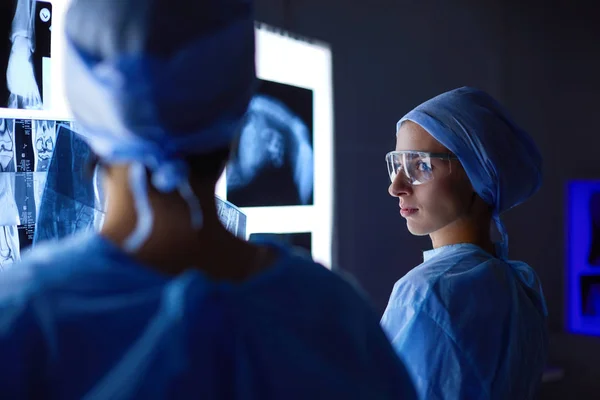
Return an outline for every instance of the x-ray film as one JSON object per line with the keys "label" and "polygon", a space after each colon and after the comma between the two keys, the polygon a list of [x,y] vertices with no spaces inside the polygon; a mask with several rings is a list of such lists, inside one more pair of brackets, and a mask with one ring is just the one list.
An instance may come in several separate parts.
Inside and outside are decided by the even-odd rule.
{"label": "x-ray film", "polygon": [[238,237],[245,240],[246,238],[246,215],[237,207],[231,203],[222,199],[216,195],[215,197],[219,218],[226,229]]}
{"label": "x-ray film", "polygon": [[6,108],[40,110],[50,108],[50,97],[51,86],[50,82],[51,34],[53,8],[51,2],[36,0],[2,0],[0,6],[0,107]]}
{"label": "x-ray film", "polygon": [[[58,122],[58,132],[51,161],[47,167],[41,162],[42,168],[47,168],[47,174],[36,226],[34,244],[42,241],[55,240],[80,232],[99,228],[103,220],[104,212],[104,204],[101,186],[98,182],[98,171],[92,171],[90,166],[92,162],[93,155],[89,147],[80,136],[73,132],[68,124]],[[43,150],[45,145],[43,141],[36,146]]]}
{"label": "x-ray film", "polygon": [[0,118],[0,268],[4,269],[19,259],[22,251],[33,244],[39,210],[46,179],[48,166],[53,153],[54,145],[56,138],[55,131],[56,121]]}
{"label": "x-ray film", "polygon": [[240,207],[254,207],[312,205],[314,184],[313,127],[313,94],[311,90],[261,79],[257,94],[250,104],[247,115],[247,119],[240,133],[239,145],[233,158],[227,168],[227,198]]}

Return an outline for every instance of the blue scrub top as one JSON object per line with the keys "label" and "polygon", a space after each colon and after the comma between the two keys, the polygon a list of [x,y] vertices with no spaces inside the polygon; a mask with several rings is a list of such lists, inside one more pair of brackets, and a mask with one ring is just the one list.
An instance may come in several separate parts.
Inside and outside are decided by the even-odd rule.
{"label": "blue scrub top", "polygon": [[539,279],[531,267],[521,262],[500,260],[471,243],[441,247],[424,253],[424,262],[412,270],[396,283],[381,323],[412,376],[420,398],[429,400],[442,399],[472,400],[483,399],[532,399],[540,385],[547,354],[546,306]]}
{"label": "blue scrub top", "polygon": [[414,399],[415,393],[407,373],[386,337],[372,308],[351,284],[310,259],[273,243],[279,257],[272,267],[239,284],[212,281],[195,269],[174,277],[164,275],[136,263],[122,251],[97,235],[86,234],[35,249],[23,263],[0,275],[0,389],[3,398],[18,399],[39,396],[60,399],[382,399]]}

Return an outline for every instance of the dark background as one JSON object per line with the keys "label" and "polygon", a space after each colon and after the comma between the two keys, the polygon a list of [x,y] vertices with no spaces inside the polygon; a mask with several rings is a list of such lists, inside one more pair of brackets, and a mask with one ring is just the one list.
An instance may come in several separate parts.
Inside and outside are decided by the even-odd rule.
{"label": "dark background", "polygon": [[250,234],[249,240],[251,241],[255,240],[259,241],[264,240],[273,240],[282,242],[290,246],[298,247],[304,249],[310,254],[312,253],[312,236],[311,232],[302,232],[298,233],[284,233],[280,234],[272,233],[256,233]]}
{"label": "dark background", "polygon": [[444,91],[465,85],[477,86],[489,92],[508,107],[517,121],[533,135],[545,158],[545,178],[541,191],[528,202],[506,214],[505,221],[510,235],[511,257],[527,262],[535,268],[542,280],[550,312],[551,346],[550,363],[565,368],[566,376],[561,382],[545,384],[543,398],[572,399],[600,399],[600,338],[564,334],[565,242],[565,185],[570,178],[600,178],[600,133],[596,122],[600,103],[600,27],[595,2],[485,0],[420,0],[257,0],[257,20],[326,42],[332,46],[335,113],[335,265],[352,273],[369,293],[379,312],[383,311],[393,283],[421,261],[420,251],[430,246],[428,239],[411,237],[397,213],[397,201],[389,197],[384,154],[394,146],[395,122],[417,104]]}

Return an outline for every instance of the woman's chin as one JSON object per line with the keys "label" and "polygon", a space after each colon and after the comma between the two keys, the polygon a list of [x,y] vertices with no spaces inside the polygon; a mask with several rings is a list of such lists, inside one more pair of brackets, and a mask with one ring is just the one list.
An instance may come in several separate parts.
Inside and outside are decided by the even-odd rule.
{"label": "woman's chin", "polygon": [[407,220],[407,226],[408,230],[412,235],[417,236],[424,236],[429,235],[430,231],[429,229],[421,224],[419,224],[414,221]]}

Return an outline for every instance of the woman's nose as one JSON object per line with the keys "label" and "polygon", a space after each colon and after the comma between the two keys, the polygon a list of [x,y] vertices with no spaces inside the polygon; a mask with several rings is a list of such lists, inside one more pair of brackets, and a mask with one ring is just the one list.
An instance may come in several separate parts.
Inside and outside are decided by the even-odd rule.
{"label": "woman's nose", "polygon": [[399,197],[402,195],[409,195],[412,191],[412,186],[409,181],[408,177],[405,175],[403,171],[399,171],[390,185],[388,189],[389,194],[393,197]]}

